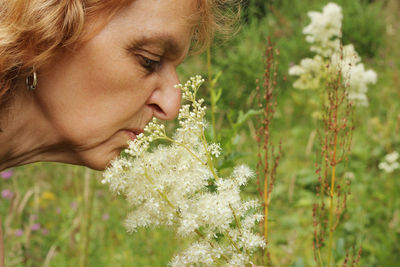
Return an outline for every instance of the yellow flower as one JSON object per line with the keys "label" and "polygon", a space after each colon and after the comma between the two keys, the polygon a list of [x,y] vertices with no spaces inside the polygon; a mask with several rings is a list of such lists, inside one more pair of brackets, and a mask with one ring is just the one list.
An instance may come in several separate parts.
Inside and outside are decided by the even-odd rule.
{"label": "yellow flower", "polygon": [[41,196],[41,200],[45,200],[47,201],[54,200],[55,198],[55,194],[51,192],[46,191],[44,192],[43,192]]}

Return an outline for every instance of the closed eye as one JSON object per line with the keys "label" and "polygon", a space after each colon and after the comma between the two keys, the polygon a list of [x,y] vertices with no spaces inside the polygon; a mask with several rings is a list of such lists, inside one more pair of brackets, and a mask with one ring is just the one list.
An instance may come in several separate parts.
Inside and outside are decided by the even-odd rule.
{"label": "closed eye", "polygon": [[139,62],[141,66],[147,70],[147,71],[152,72],[156,71],[157,69],[160,65],[161,61],[159,61],[153,60],[147,57],[140,55],[138,55],[139,59]]}

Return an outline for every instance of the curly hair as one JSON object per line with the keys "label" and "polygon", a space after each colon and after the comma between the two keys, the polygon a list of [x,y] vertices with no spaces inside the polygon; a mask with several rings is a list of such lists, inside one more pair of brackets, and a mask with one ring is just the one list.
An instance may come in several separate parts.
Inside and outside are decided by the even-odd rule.
{"label": "curly hair", "polygon": [[[13,85],[18,77],[25,76],[32,72],[33,65],[37,69],[49,62],[62,48],[72,48],[84,40],[83,36],[88,36],[85,25],[92,21],[98,23],[100,15],[102,17],[101,24],[94,31],[101,29],[117,11],[135,0],[70,0],[66,1],[48,0],[0,0],[0,109],[12,91]],[[198,0],[198,11],[196,15],[199,19],[196,23],[192,48],[198,52],[208,46],[215,32],[224,28],[231,19],[233,12],[223,12],[222,10],[234,10],[238,0]]]}

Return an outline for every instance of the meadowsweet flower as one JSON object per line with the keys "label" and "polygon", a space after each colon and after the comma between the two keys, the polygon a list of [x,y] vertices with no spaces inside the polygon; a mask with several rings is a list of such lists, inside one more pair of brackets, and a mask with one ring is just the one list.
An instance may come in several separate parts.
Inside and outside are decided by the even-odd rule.
{"label": "meadowsweet flower", "polygon": [[209,145],[208,149],[211,154],[212,155],[216,157],[217,159],[221,153],[221,149],[219,144],[212,143],[214,144]]}
{"label": "meadowsweet flower", "polygon": [[303,29],[303,32],[306,36],[306,41],[312,44],[311,51],[318,53],[325,57],[329,56],[340,48],[340,41],[337,37],[341,37],[342,17],[343,19],[342,11],[341,7],[334,3],[328,3],[323,9],[322,13],[313,11],[307,13],[311,20],[311,23]]}
{"label": "meadowsweet flower", "polygon": [[[140,227],[165,225],[174,227],[178,236],[193,238],[194,242],[185,250],[174,257],[170,262],[170,266],[213,266],[217,265],[232,266],[243,266],[250,263],[250,257],[253,251],[266,245],[264,239],[252,231],[256,224],[264,217],[256,212],[260,205],[257,201],[243,201],[240,196],[240,187],[246,184],[254,175],[252,170],[244,164],[235,167],[230,177],[224,178],[219,177],[213,165],[213,159],[221,155],[220,144],[209,144],[205,138],[204,131],[207,124],[204,119],[206,109],[202,105],[204,101],[196,98],[197,91],[204,80],[199,76],[194,76],[184,85],[177,85],[182,91],[182,98],[190,103],[181,107],[178,117],[179,127],[171,138],[166,134],[164,126],[159,124],[155,119],[146,126],[143,134],[138,135],[136,140],[130,142],[123,156],[111,162],[111,166],[104,173],[102,182],[108,184],[112,191],[125,196],[132,209],[124,222],[128,231],[133,232]],[[167,141],[168,145],[162,144],[152,148],[151,143],[156,140]],[[218,242],[221,238],[228,242]]]}
{"label": "meadowsweet flower", "polygon": [[354,104],[361,106],[368,106],[367,87],[368,84],[375,84],[377,80],[377,75],[375,71],[371,70],[366,70],[352,44],[341,46],[342,8],[334,3],[329,3],[324,7],[322,12],[316,12],[314,11],[307,13],[311,20],[310,24],[303,29],[303,32],[306,36],[306,41],[311,44],[310,50],[317,54],[312,58],[306,58],[301,60],[299,65],[295,65],[289,68],[289,75],[298,76],[298,79],[294,82],[293,87],[300,89],[317,89],[323,87],[326,81],[330,75],[340,72],[343,78],[344,84],[349,90],[348,98],[354,102]]}
{"label": "meadowsweet flower", "polygon": [[221,259],[222,250],[212,247],[209,243],[205,242],[194,242],[184,251],[177,255],[171,260],[170,265],[173,266],[192,266],[197,263],[199,266],[215,266],[215,262]]}
{"label": "meadowsweet flower", "polygon": [[322,82],[325,77],[326,67],[326,63],[322,57],[317,55],[312,58],[306,58],[301,60],[300,65],[296,65],[292,66],[289,70],[289,75],[294,75],[299,77],[293,84],[294,87],[300,89],[317,89],[321,86]]}
{"label": "meadowsweet flower", "polygon": [[399,156],[398,152],[395,151],[386,155],[385,156],[383,161],[379,163],[378,167],[387,173],[392,173],[394,170],[399,169],[400,169],[400,164],[398,161]]}

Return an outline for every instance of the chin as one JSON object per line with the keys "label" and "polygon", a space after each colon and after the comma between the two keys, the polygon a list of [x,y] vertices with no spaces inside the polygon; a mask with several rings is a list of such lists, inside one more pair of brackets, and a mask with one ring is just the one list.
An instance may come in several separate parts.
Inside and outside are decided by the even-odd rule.
{"label": "chin", "polygon": [[114,151],[106,155],[103,154],[99,154],[86,159],[83,159],[82,165],[97,171],[103,171],[109,166],[111,161],[115,159],[120,155],[120,151]]}

